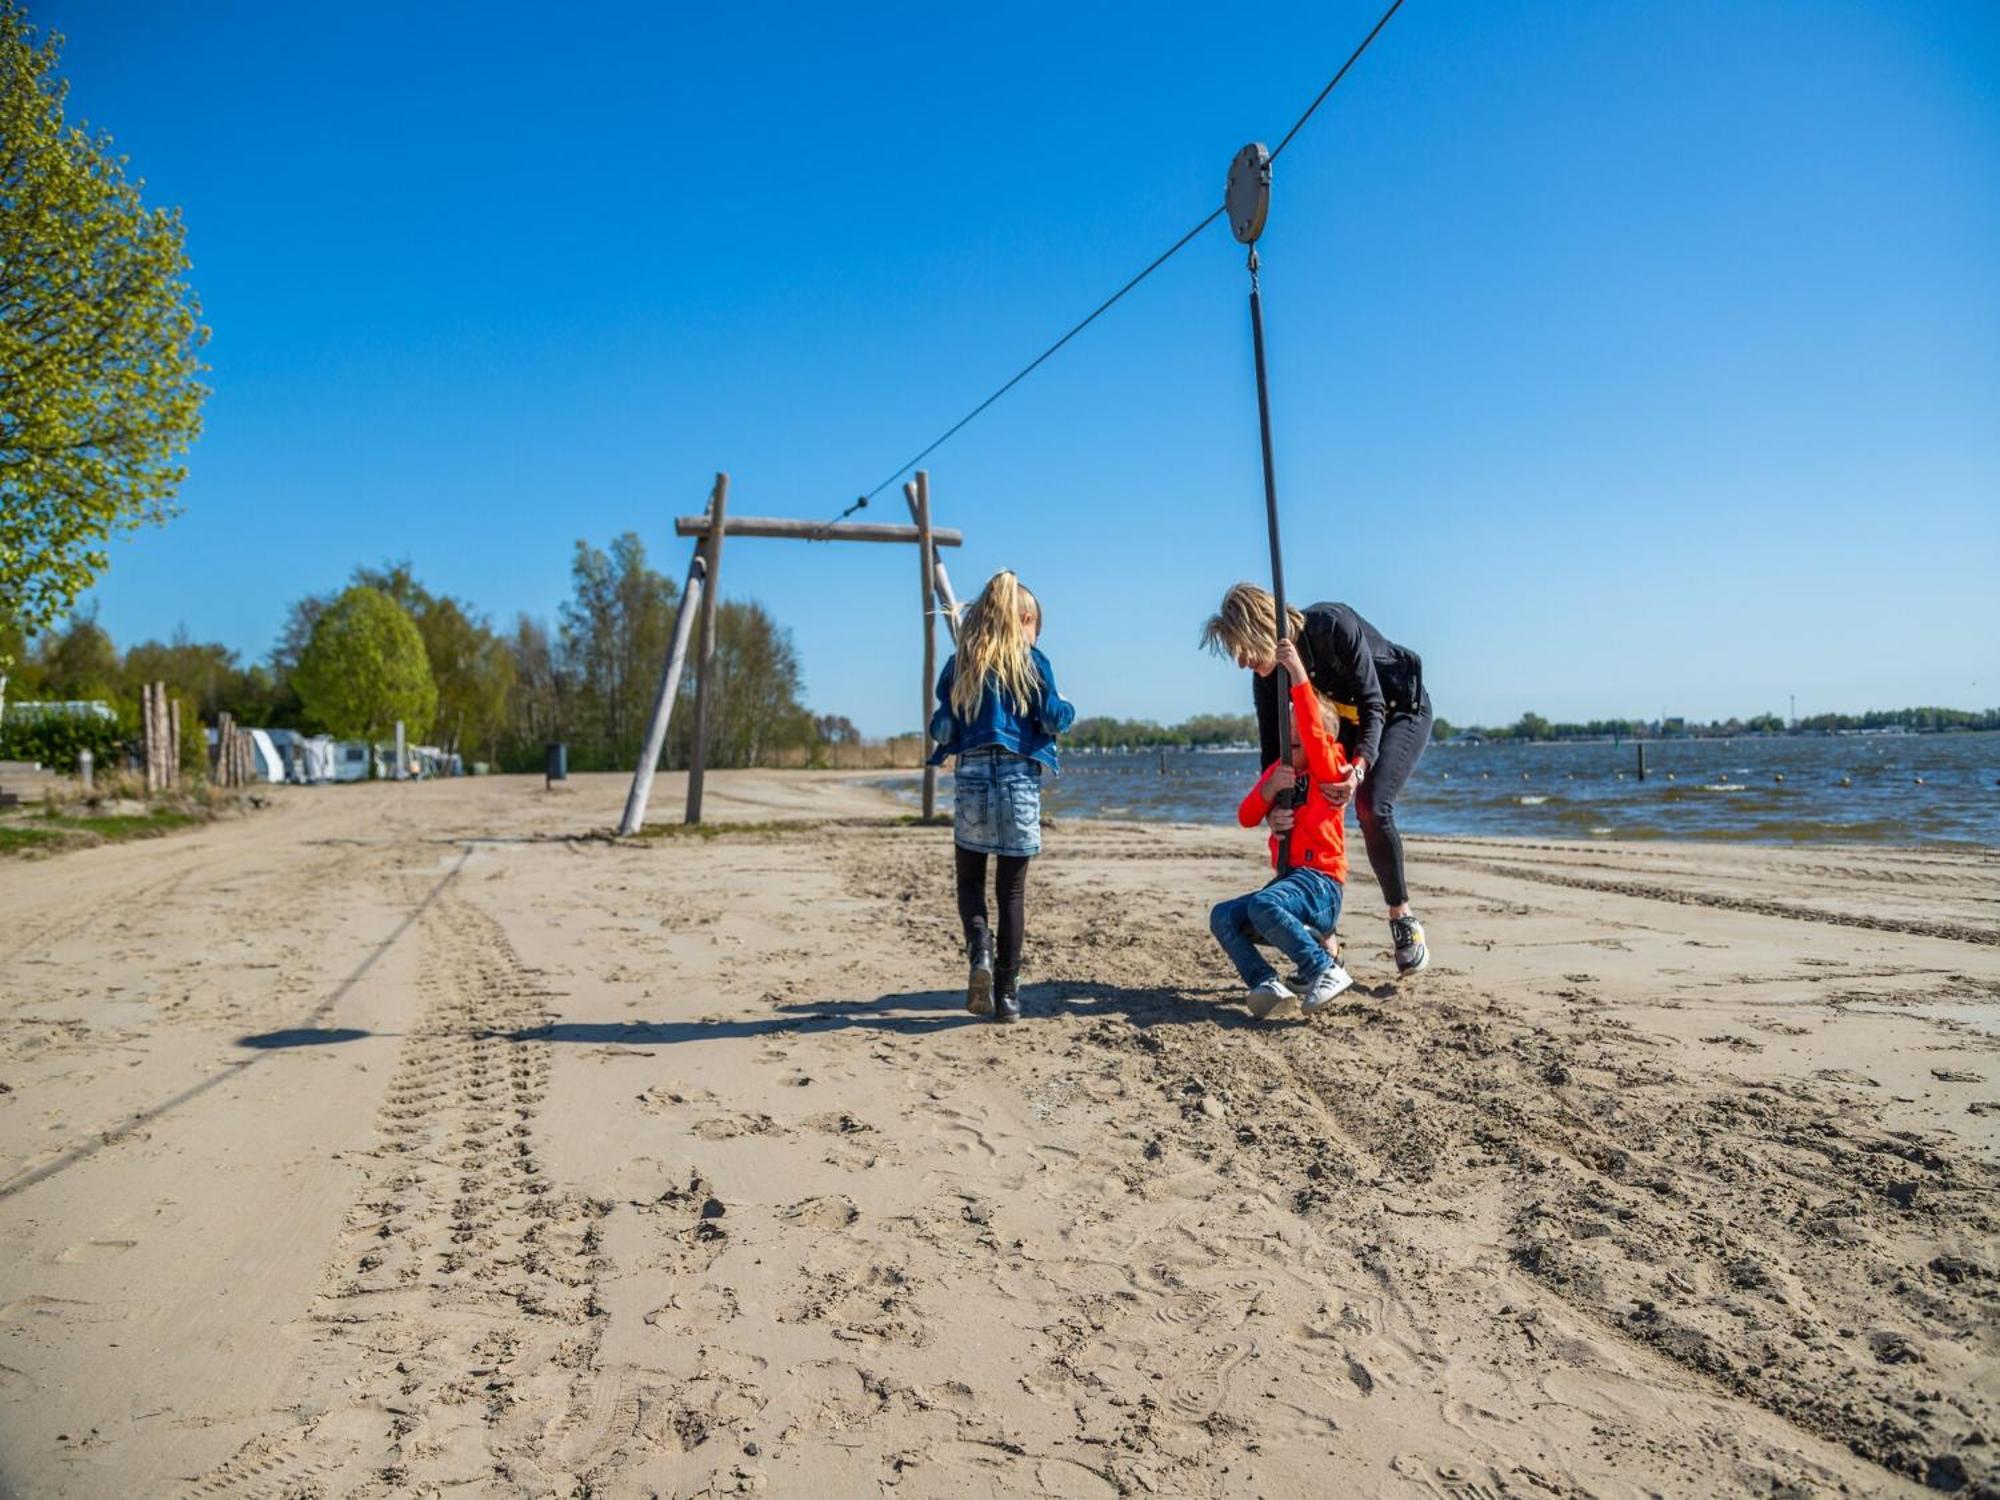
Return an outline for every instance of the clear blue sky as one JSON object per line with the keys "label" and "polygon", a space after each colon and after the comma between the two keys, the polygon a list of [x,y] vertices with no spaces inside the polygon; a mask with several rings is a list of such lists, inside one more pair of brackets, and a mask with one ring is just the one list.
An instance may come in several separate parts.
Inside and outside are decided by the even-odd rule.
{"label": "clear blue sky", "polygon": [[[156,203],[182,204],[212,340],[213,396],[176,523],[119,547],[95,598],[120,643],[186,628],[261,657],[295,596],[340,583],[355,562],[410,557],[423,579],[492,613],[555,616],[575,540],[638,530],[666,572],[686,567],[669,518],[698,509],[714,470],[730,471],[736,513],[826,518],[875,483],[1203,214],[1244,140],[1276,140],[1375,18],[1378,1],[1284,5],[311,6],[39,0],[33,16],[66,32],[72,112],[112,132]],[[1280,487],[1294,594],[1346,600],[1423,654],[1438,711],[1457,722],[1668,712],[1696,715],[2000,700],[2000,8],[1988,0],[1489,4],[1412,0],[1280,162],[1264,257]],[[1010,564],[1044,597],[1047,649],[1082,711],[1160,717],[1248,706],[1243,675],[1196,652],[1197,628],[1225,584],[1266,566],[1242,254],[1221,223],[931,460],[938,519],[969,534],[949,563],[963,593]],[[910,549],[750,541],[728,547],[724,592],[761,599],[795,635],[812,705],[885,733],[917,722],[916,565]],[[868,514],[904,518],[892,490]]]}

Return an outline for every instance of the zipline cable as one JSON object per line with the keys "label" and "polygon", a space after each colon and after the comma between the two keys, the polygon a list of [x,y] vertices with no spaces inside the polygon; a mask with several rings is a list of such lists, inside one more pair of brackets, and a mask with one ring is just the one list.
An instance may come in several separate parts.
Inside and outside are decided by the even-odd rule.
{"label": "zipline cable", "polygon": [[1031,373],[1223,214],[1223,208],[1217,207],[1117,291],[945,432],[870,492],[867,498],[872,498],[894,483]]}
{"label": "zipline cable", "polygon": [[1375,25],[1312,103],[1280,140],[1270,153],[1271,160],[1275,160],[1341,81],[1401,6],[1404,0],[1394,0]]}
{"label": "zipline cable", "polygon": [[[1090,313],[906,463],[862,498],[863,502],[878,496],[1002,397],[1184,247],[1224,213],[1224,206],[1218,206]],[[1393,0],[1377,22],[1270,153],[1273,161],[1332,93],[1402,5],[1403,0]]]}

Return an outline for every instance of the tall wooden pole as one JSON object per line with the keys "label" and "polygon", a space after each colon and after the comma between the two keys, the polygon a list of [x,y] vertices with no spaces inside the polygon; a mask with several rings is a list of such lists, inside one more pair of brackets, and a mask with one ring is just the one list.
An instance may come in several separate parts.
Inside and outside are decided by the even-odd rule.
{"label": "tall wooden pole", "polygon": [[717,474],[709,508],[709,528],[703,545],[706,550],[705,583],[700,616],[700,640],[697,658],[696,695],[685,820],[689,824],[700,824],[710,697],[714,678],[715,623],[719,584],[720,564],[729,481],[726,473]]}
{"label": "tall wooden pole", "polygon": [[918,744],[924,760],[922,790],[922,816],[927,821],[936,817],[937,770],[929,762],[927,730],[937,669],[935,658],[935,620],[936,600],[933,570],[935,554],[932,537],[927,470],[917,470],[915,477],[915,505],[919,542],[923,641]]}
{"label": "tall wooden pole", "polygon": [[153,683],[142,683],[141,693],[142,725],[146,759],[145,778],[146,789],[149,794],[158,791],[158,750],[156,742],[156,730]]}
{"label": "tall wooden pole", "polygon": [[646,741],[634,777],[619,828],[620,836],[634,835],[642,827],[658,762],[664,746],[678,692],[694,621],[700,611],[704,593],[705,557],[697,546],[682,595],[668,657],[649,724]]}
{"label": "tall wooden pole", "polygon": [[179,698],[170,698],[168,702],[169,744],[167,763],[167,779],[169,787],[178,785],[181,756],[182,719]]}

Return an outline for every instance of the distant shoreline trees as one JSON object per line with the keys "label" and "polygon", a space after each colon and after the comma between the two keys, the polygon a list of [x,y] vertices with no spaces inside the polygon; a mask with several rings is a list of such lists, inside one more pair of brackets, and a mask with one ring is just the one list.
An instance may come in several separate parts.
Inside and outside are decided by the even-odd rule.
{"label": "distant shoreline trees", "polygon": [[1654,740],[1680,738],[1724,738],[1878,732],[1941,733],[2000,730],[2000,709],[1968,710],[1934,707],[1914,707],[1891,710],[1869,710],[1859,714],[1816,714],[1789,723],[1775,713],[1745,719],[1733,718],[1700,723],[1672,716],[1659,720],[1598,720],[1585,723],[1553,723],[1530,711],[1510,726],[1456,726],[1440,718],[1433,727],[1434,739],[1533,742],[1596,740]]}

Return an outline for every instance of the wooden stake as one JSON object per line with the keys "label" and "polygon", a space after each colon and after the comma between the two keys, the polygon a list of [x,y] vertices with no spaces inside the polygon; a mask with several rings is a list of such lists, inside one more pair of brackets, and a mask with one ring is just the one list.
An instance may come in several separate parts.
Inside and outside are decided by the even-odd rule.
{"label": "wooden stake", "polygon": [[696,698],[685,820],[689,824],[700,824],[709,707],[714,675],[715,623],[719,586],[720,560],[725,529],[729,476],[718,472],[710,502],[704,546],[706,550],[705,585],[701,606],[699,651],[697,659]]}
{"label": "wooden stake", "polygon": [[[919,538],[923,667],[920,697],[919,739],[920,752],[928,749],[928,727],[936,672],[934,614],[936,605],[933,572],[934,551],[930,515],[927,471],[917,470],[914,482],[915,494],[914,507]],[[937,772],[925,752],[923,758],[922,815],[926,821],[936,817]]]}
{"label": "wooden stake", "polygon": [[168,738],[169,746],[167,762],[168,787],[178,787],[181,761],[182,729],[181,705],[178,698],[169,698],[168,703]]}

